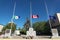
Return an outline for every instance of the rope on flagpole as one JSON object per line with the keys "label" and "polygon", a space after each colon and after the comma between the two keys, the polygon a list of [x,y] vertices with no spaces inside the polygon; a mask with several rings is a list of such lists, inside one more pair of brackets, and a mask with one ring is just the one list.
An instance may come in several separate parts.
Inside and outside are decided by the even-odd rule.
{"label": "rope on flagpole", "polygon": [[12,25],[14,18],[15,11],[16,5],[16,1],[14,5],[13,14],[11,20],[11,36],[12,34]]}
{"label": "rope on flagpole", "polygon": [[45,4],[46,10],[49,22],[50,27],[52,33],[52,29],[51,28],[52,28],[49,16],[48,11],[47,5],[45,1],[44,0]]}

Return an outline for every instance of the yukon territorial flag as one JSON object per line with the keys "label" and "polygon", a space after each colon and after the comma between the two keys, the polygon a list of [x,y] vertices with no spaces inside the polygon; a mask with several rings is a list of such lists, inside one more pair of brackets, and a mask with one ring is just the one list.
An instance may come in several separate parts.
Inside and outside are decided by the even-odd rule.
{"label": "yukon territorial flag", "polygon": [[21,17],[19,16],[14,16],[14,19],[19,19]]}
{"label": "yukon territorial flag", "polygon": [[36,15],[32,15],[32,18],[38,18],[40,16]]}

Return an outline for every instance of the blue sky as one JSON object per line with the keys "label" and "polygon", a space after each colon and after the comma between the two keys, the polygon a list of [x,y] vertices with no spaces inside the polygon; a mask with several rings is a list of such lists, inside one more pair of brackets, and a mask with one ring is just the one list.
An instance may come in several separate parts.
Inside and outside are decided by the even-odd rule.
{"label": "blue sky", "polygon": [[[25,24],[26,20],[27,17],[30,18],[30,1],[31,1],[32,5],[32,14],[36,14],[34,15],[38,14],[39,16],[40,17],[36,19],[32,19],[32,23],[39,21],[47,21],[48,20],[45,6],[44,0],[5,0],[0,0],[0,24],[1,24],[5,25],[11,21],[12,16],[13,12],[14,4],[16,1],[16,6],[15,15],[19,16],[21,17],[17,20],[14,20],[15,24],[17,24],[17,27],[21,27],[22,29],[24,22]],[[53,15],[58,12],[60,12],[60,0],[45,0],[46,4],[47,4],[48,10],[49,15]]]}

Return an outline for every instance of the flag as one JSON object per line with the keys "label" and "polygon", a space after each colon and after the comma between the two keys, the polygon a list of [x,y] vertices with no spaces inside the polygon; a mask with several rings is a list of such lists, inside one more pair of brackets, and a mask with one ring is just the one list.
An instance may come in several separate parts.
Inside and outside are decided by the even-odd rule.
{"label": "flag", "polygon": [[21,17],[19,16],[14,16],[14,19],[19,19]]}
{"label": "flag", "polygon": [[54,16],[49,16],[50,18],[55,20],[57,18]]}
{"label": "flag", "polygon": [[40,16],[36,15],[32,15],[32,18],[38,18]]}
{"label": "flag", "polygon": [[53,19],[54,24],[55,23],[56,17],[54,16],[49,16],[52,21]]}

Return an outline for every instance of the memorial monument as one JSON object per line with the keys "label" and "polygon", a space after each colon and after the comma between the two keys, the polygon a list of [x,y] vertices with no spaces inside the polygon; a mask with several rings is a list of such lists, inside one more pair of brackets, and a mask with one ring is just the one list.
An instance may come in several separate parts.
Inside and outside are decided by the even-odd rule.
{"label": "memorial monument", "polygon": [[27,32],[27,38],[28,36],[35,37],[36,37],[36,31],[33,30],[33,28],[29,28],[29,30]]}

